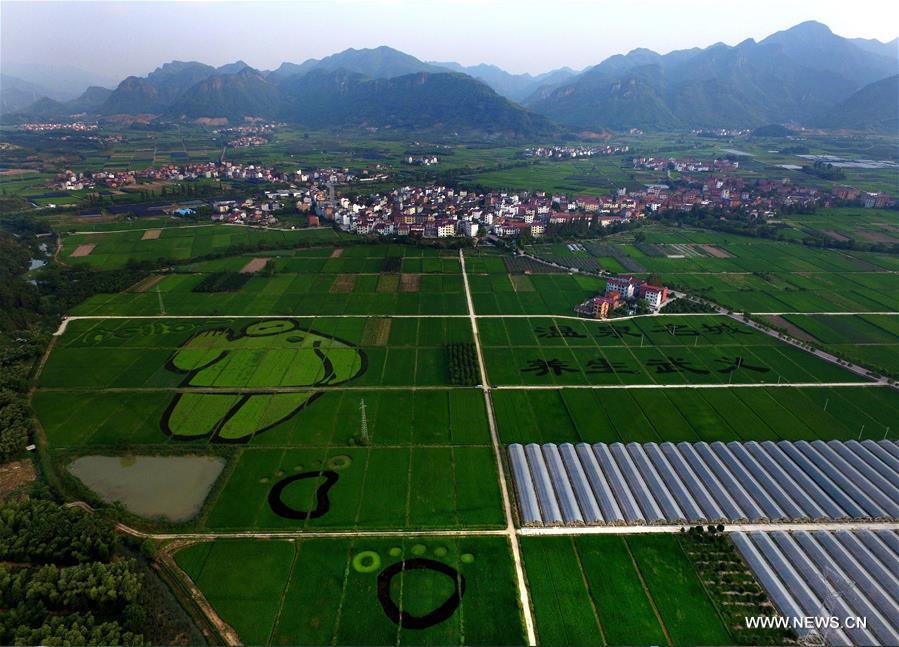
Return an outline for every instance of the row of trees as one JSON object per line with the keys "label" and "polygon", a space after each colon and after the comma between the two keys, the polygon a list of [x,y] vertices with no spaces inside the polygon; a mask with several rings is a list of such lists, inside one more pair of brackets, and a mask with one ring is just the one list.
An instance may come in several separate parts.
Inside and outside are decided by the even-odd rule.
{"label": "row of trees", "polygon": [[474,343],[450,343],[445,345],[447,356],[450,383],[454,385],[476,385],[479,381],[479,372],[476,351]]}

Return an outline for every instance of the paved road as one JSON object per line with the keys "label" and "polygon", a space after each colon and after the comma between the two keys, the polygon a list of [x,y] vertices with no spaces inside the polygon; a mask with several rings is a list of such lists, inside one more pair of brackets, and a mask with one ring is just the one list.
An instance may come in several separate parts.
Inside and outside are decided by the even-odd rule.
{"label": "paved road", "polygon": [[515,528],[508,482],[503,465],[503,453],[495,421],[487,372],[479,337],[478,326],[466,270],[464,253],[460,248],[459,255],[467,304],[477,355],[482,389],[484,396],[490,434],[497,464],[499,481],[506,520],[505,534],[508,538],[512,552],[522,612],[524,619],[528,643],[531,647],[536,645],[536,633],[529,593],[522,562],[519,543]]}

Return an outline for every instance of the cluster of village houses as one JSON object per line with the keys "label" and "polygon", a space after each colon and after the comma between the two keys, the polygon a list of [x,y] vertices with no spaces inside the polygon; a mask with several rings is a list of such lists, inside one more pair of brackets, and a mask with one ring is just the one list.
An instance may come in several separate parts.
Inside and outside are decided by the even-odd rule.
{"label": "cluster of village houses", "polygon": [[295,172],[276,171],[272,168],[260,165],[225,162],[205,162],[186,164],[170,164],[139,170],[109,170],[76,172],[68,169],[57,176],[51,187],[58,190],[78,190],[102,187],[116,189],[148,182],[179,182],[206,179],[263,183],[306,184],[312,182],[327,184],[347,184],[355,182],[370,182],[387,180],[388,174],[364,169],[357,173],[345,168],[327,168],[306,172],[299,170]]}
{"label": "cluster of village houses", "polygon": [[[571,196],[541,192],[495,192],[479,193],[443,186],[404,186],[384,193],[359,194],[354,198],[335,196],[334,186],[387,180],[389,176],[378,167],[356,171],[345,168],[281,171],[258,165],[207,162],[183,165],[168,165],[136,171],[65,172],[56,179],[56,188],[71,190],[101,186],[114,188],[157,182],[211,179],[285,185],[283,189],[268,191],[262,196],[236,201],[229,200],[210,203],[216,218],[227,222],[276,223],[271,213],[293,207],[318,221],[325,220],[349,231],[365,235],[401,236],[408,235],[438,238],[491,234],[500,237],[515,237],[525,233],[538,238],[552,225],[577,224],[606,227],[656,212],[689,211],[695,208],[737,210],[758,218],[771,218],[787,207],[829,207],[836,201],[855,200],[873,208],[895,206],[896,199],[884,194],[865,193],[850,187],[837,187],[831,190],[793,184],[789,180],[749,179],[722,172],[715,166],[692,160],[663,160],[666,165],[673,162],[692,166],[673,184],[650,184],[632,192],[622,187],[608,196]],[[640,165],[654,158],[638,158]],[[724,160],[721,164],[737,164]]]}
{"label": "cluster of village houses", "polygon": [[647,185],[637,191],[617,190],[612,195],[571,197],[543,192],[491,192],[482,194],[445,187],[402,187],[389,192],[351,199],[345,198],[332,201],[313,201],[316,214],[346,230],[361,234],[400,235],[420,235],[424,237],[476,236],[480,232],[503,237],[514,237],[526,232],[534,237],[541,237],[551,225],[582,222],[603,227],[632,220],[648,213],[670,211],[689,211],[696,207],[711,209],[740,209],[754,218],[771,218],[787,206],[831,206],[834,200],[863,200],[866,206],[888,206],[896,203],[895,199],[883,194],[869,194],[847,187],[826,191],[813,187],[798,186],[782,180],[745,180],[741,176],[708,174],[679,181],[675,187],[662,184]]}
{"label": "cluster of village houses", "polygon": [[708,172],[733,172],[739,168],[739,162],[726,159],[714,159],[710,161],[705,161],[689,158],[641,157],[633,158],[633,167],[657,171],[675,171],[680,173],[693,172],[703,173]]}
{"label": "cluster of village houses", "polygon": [[604,146],[545,146],[531,148],[527,148],[522,154],[523,157],[533,157],[555,159],[569,159],[591,157],[597,155],[609,155],[629,152],[629,147],[625,145],[619,146],[606,145]]}
{"label": "cluster of village houses", "polygon": [[64,130],[79,132],[95,131],[99,127],[94,123],[72,122],[44,122],[40,123],[26,123],[18,126],[19,130],[30,132],[44,132]]}
{"label": "cluster of village houses", "polygon": [[643,301],[651,310],[658,310],[668,300],[668,287],[652,285],[641,279],[626,275],[607,278],[604,294],[592,297],[573,309],[577,314],[587,317],[599,319],[605,319],[615,310],[624,306],[629,307],[630,311],[634,310],[637,300]]}

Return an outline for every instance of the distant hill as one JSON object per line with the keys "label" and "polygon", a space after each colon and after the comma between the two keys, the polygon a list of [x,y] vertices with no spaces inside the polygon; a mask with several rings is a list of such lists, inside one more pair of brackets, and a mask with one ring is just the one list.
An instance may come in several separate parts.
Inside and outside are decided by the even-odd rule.
{"label": "distant hill", "polygon": [[387,79],[377,79],[344,70],[329,71],[318,69],[303,75],[291,77],[281,84],[284,118],[316,127],[361,126],[426,129],[431,128],[477,130],[492,133],[531,135],[553,132],[553,127],[547,119],[529,112],[499,95],[483,83],[461,74],[420,72]]}
{"label": "distant hill", "polygon": [[189,62],[173,61],[158,68],[144,78],[131,76],[122,81],[106,101],[99,107],[98,112],[105,115],[120,114],[156,114],[164,112],[181,94],[193,86],[216,73],[215,68],[198,62]]}
{"label": "distant hill", "polygon": [[386,46],[369,49],[350,49],[319,59],[309,59],[298,65],[293,63],[284,63],[277,69],[269,73],[269,78],[276,82],[296,75],[305,74],[313,70],[335,71],[340,70],[361,74],[376,79],[387,79],[419,72],[442,72],[446,70],[434,65],[425,63],[410,55]]}
{"label": "distant hill", "polygon": [[842,38],[822,24],[809,21],[770,35],[759,42],[749,39],[731,47],[722,43],[662,54],[643,48],[608,58],[578,73],[566,67],[539,75],[509,73],[493,65],[425,62],[393,48],[352,49],[300,63],[284,62],[275,70],[259,72],[240,60],[216,68],[196,61],[171,61],[143,77],[129,76],[110,91],[94,86],[75,100],[62,96],[45,87],[8,74],[0,75],[0,110],[6,120],[88,113],[92,116],[148,114],[170,120],[210,117],[241,121],[246,117],[276,118],[325,127],[358,126],[462,129],[521,134],[554,132],[553,122],[570,131],[602,131],[634,127],[659,130],[704,127],[758,127],[776,124],[831,125],[835,127],[886,128],[898,103],[882,80],[899,74],[899,42]]}
{"label": "distant hill", "polygon": [[167,116],[192,118],[207,117],[224,117],[232,121],[239,121],[248,116],[275,118],[282,111],[280,92],[279,88],[270,82],[258,71],[245,66],[240,72],[232,74],[216,74],[201,81],[180,95],[166,110]]}
{"label": "distant hill", "polygon": [[485,83],[499,94],[514,101],[521,102],[530,96],[541,87],[557,85],[573,77],[578,73],[567,67],[558,69],[535,76],[530,74],[512,74],[494,65],[482,64],[471,66],[465,66],[452,62],[430,62],[430,64],[456,72],[466,74]]}
{"label": "distant hill", "polygon": [[897,58],[882,57],[877,46],[861,47],[849,40],[836,35],[821,23],[808,22],[770,36],[758,43],[750,39],[732,47],[719,43],[704,49],[680,50],[664,55],[644,49],[636,49],[626,55],[613,56],[550,91],[537,92],[524,102],[529,108],[565,125],[578,128],[668,128],[756,126],[793,121],[807,123],[845,99],[864,84],[897,73]]}
{"label": "distant hill", "polygon": [[872,83],[854,93],[819,118],[818,125],[828,128],[839,128],[893,132],[899,131],[899,74]]}
{"label": "distant hill", "polygon": [[8,74],[0,74],[0,114],[7,114],[19,111],[32,104],[39,99],[47,95],[49,91],[45,88]]}

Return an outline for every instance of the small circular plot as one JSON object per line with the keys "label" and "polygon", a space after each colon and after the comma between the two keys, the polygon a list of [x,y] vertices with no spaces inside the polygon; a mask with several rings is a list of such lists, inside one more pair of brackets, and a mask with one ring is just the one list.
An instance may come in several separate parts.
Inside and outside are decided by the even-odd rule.
{"label": "small circular plot", "polygon": [[284,471],[280,469],[279,469],[275,472],[275,476],[280,477],[281,477],[284,475]]}
{"label": "small circular plot", "polygon": [[267,477],[261,477],[259,480],[260,483],[267,483],[271,480]]}
{"label": "small circular plot", "polygon": [[293,469],[294,469],[295,472],[299,472],[303,471],[304,467],[303,465],[295,465]]}
{"label": "small circular plot", "polygon": [[[385,613],[391,621],[403,628],[410,629],[425,629],[440,623],[452,616],[459,606],[465,591],[465,577],[456,570],[441,562],[425,558],[415,558],[394,563],[378,574],[377,596]],[[391,583],[394,577],[403,571],[427,570],[447,576],[453,584],[453,591],[439,606],[424,615],[416,616],[405,611],[401,611],[391,596]]]}
{"label": "small circular plot", "polygon": [[444,546],[438,546],[433,551],[435,556],[440,557],[445,557],[448,553],[448,549]]}
{"label": "small circular plot", "polygon": [[344,469],[350,466],[352,462],[352,458],[347,455],[336,455],[328,459],[327,467],[331,469],[336,470]]}
{"label": "small circular plot", "polygon": [[381,565],[381,556],[375,551],[368,550],[366,551],[362,551],[353,557],[352,561],[352,565],[355,570],[360,573],[370,573],[379,569]]}
{"label": "small circular plot", "polygon": [[424,555],[427,551],[427,547],[422,544],[414,544],[411,548],[410,552],[415,556],[419,556]]}
{"label": "small circular plot", "polygon": [[473,554],[469,553],[463,553],[460,557],[460,561],[463,563],[469,564],[474,562],[475,561],[475,557]]}
{"label": "small circular plot", "polygon": [[400,557],[402,554],[402,549],[399,547],[391,547],[388,552],[389,556],[394,557]]}

